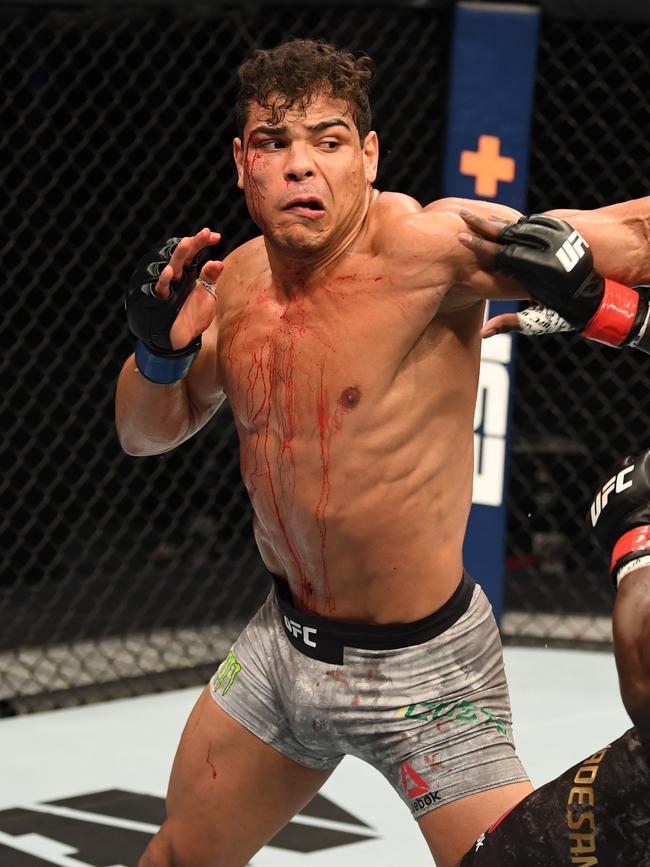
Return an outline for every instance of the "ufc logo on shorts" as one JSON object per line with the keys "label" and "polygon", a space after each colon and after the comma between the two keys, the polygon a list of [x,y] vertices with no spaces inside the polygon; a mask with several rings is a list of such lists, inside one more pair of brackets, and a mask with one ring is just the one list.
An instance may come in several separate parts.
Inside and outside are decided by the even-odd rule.
{"label": "ufc logo on shorts", "polygon": [[295,621],[291,620],[285,615],[283,616],[285,628],[296,638],[300,636],[305,644],[311,647],[315,647],[317,646],[315,641],[311,640],[311,636],[316,636],[317,632],[316,628],[305,626],[303,626]]}
{"label": "ufc logo on shorts", "polygon": [[584,238],[578,232],[574,230],[569,237],[556,252],[555,254],[562,265],[566,272],[570,272],[585,254],[585,248],[589,249],[589,246]]}
{"label": "ufc logo on shorts", "polygon": [[609,479],[601,489],[597,493],[590,507],[590,515],[592,526],[595,527],[603,509],[607,506],[609,496],[613,493],[618,493],[632,486],[632,480],[626,480],[626,476],[634,470],[635,464],[623,469],[615,476]]}

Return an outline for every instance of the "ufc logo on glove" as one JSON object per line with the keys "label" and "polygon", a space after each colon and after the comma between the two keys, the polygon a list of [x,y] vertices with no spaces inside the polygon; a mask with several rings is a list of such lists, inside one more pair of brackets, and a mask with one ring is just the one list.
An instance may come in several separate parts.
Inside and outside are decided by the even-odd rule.
{"label": "ufc logo on glove", "polygon": [[585,248],[589,249],[589,246],[584,238],[575,230],[556,252],[555,255],[562,265],[566,272],[570,272],[585,254]]}
{"label": "ufc logo on glove", "polygon": [[591,505],[590,514],[592,526],[595,527],[603,509],[607,506],[610,494],[614,493],[618,493],[632,486],[632,480],[626,481],[625,477],[631,473],[634,469],[635,465],[624,468],[606,482],[604,486],[598,491]]}

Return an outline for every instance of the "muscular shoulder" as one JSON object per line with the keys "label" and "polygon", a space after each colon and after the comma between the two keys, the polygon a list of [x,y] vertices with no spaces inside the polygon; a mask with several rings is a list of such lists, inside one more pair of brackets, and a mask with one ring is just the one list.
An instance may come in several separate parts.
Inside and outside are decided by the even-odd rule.
{"label": "muscular shoulder", "polygon": [[264,241],[263,236],[258,236],[242,244],[230,252],[224,259],[224,275],[228,275],[231,279],[241,275],[245,277],[248,272],[259,268],[263,265],[268,265],[268,258]]}
{"label": "muscular shoulder", "polygon": [[245,285],[249,285],[255,277],[267,271],[269,266],[267,253],[263,237],[259,236],[239,246],[229,253],[223,260],[224,268],[219,280],[220,293],[227,296],[236,293],[237,289]]}
{"label": "muscular shoulder", "polygon": [[505,278],[483,271],[474,252],[460,242],[459,234],[468,229],[460,214],[464,207],[485,217],[495,213],[507,220],[518,219],[519,213],[496,203],[445,197],[422,207],[413,199],[393,209],[386,217],[380,216],[376,237],[377,246],[389,269],[398,274],[402,283],[412,288],[433,289],[441,302],[440,312],[470,307],[487,297],[521,297],[503,294],[508,288],[500,285]]}
{"label": "muscular shoulder", "polygon": [[424,207],[413,198],[396,194],[383,194],[377,199],[376,208],[374,241],[378,252],[407,272],[412,269],[419,270],[421,265],[425,264],[441,272],[436,278],[442,282],[452,278],[453,267],[457,258],[463,256],[465,252],[457,237],[465,226],[459,214],[464,200],[452,199],[442,199]]}

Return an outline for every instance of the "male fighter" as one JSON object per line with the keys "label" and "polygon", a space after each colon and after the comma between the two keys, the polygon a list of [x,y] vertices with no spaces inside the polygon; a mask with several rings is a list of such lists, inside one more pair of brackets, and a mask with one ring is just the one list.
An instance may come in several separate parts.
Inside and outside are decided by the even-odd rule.
{"label": "male fighter", "polygon": [[588,524],[601,544],[611,552],[611,576],[617,592],[613,615],[614,642],[622,699],[636,727],[528,796],[499,822],[483,833],[461,861],[460,867],[558,867],[565,864],[608,867],[619,865],[650,865],[650,449],[621,460],[597,492],[588,514]]}
{"label": "male fighter", "polygon": [[[587,518],[596,538],[611,554],[610,572],[617,592],[613,615],[614,646],[623,702],[636,727],[527,797],[483,835],[461,861],[462,867],[507,867],[524,862],[532,867],[552,867],[566,863],[584,865],[650,864],[650,450],[622,459],[596,493]],[[632,346],[650,352],[648,286],[627,287],[604,277],[594,269],[593,256],[584,238],[567,222],[549,214],[533,215],[508,225],[495,216],[487,220],[467,207],[462,214],[473,234],[464,233],[460,240],[473,249],[486,270],[497,269],[522,281],[538,303],[516,314],[503,314],[490,320],[483,329],[483,336],[516,330],[530,336],[576,329],[585,337],[616,347]],[[618,206],[639,228],[639,238],[647,225],[633,204]],[[619,229],[613,224],[610,238],[616,243]],[[630,249],[630,255],[644,255],[643,247]]]}
{"label": "male fighter", "polygon": [[[532,790],[514,748],[499,636],[485,595],[463,570],[461,548],[471,501],[473,422],[485,297],[528,297],[519,283],[481,269],[475,251],[459,242],[461,202],[441,201],[423,208],[409,197],[373,190],[378,158],[377,134],[371,130],[368,98],[369,62],[321,43],[299,40],[256,54],[240,68],[240,136],[233,141],[237,177],[261,236],[232,252],[224,262],[203,259],[220,236],[208,229],[157,248],[143,260],[127,290],[127,317],[138,342],[118,381],[116,416],[120,441],[130,455],[159,454],[176,447],[202,427],[228,396],[240,439],[242,475],[254,507],[254,535],[275,587],[196,704],[181,739],[168,792],[168,817],[141,860],[141,867],[234,867],[245,864],[319,789],[345,754],[354,754],[379,768],[412,811],[440,867],[453,866],[487,826]],[[637,229],[614,208],[572,217],[615,278],[630,284],[650,273],[649,261],[622,254],[637,244]],[[520,216],[509,209],[497,208],[507,222]],[[620,243],[607,246],[612,223]],[[649,202],[629,206],[650,214]]]}

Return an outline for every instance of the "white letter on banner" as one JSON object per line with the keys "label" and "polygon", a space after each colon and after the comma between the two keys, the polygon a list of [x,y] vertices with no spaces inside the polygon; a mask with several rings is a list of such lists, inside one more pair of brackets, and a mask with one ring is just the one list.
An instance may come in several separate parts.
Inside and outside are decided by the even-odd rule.
{"label": "white letter on banner", "polygon": [[474,439],[474,481],[473,502],[484,505],[497,506],[501,505],[503,497],[507,420],[508,415],[509,377],[508,369],[501,363],[483,360],[481,365],[474,425],[475,434]]}

